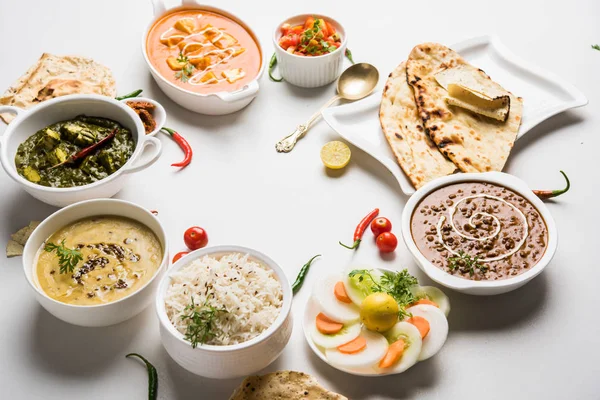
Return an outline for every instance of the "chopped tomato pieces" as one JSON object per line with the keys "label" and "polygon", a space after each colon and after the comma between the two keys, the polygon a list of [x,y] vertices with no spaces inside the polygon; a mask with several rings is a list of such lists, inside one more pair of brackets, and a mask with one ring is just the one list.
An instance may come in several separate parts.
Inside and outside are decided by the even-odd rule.
{"label": "chopped tomato pieces", "polygon": [[341,37],[336,31],[334,26],[329,22],[321,18],[317,19],[311,16],[308,17],[303,25],[290,26],[289,24],[283,24],[280,28],[282,35],[278,42],[280,47],[291,53],[302,56],[316,56],[325,55],[337,50],[341,44]]}

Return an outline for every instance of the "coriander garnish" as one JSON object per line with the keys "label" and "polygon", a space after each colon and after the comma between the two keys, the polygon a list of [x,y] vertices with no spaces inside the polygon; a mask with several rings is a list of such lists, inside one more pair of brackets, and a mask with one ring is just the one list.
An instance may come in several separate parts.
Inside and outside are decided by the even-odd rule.
{"label": "coriander garnish", "polygon": [[182,321],[187,321],[187,327],[185,335],[185,339],[189,341],[194,348],[207,342],[216,336],[217,327],[215,325],[215,321],[219,313],[227,313],[228,311],[224,308],[217,308],[209,304],[207,299],[203,305],[196,305],[192,296],[191,303],[184,310],[184,315],[180,316]]}
{"label": "coriander garnish", "polygon": [[596,44],[591,46],[593,48],[591,49],[599,50],[600,52],[600,45]]}
{"label": "coriander garnish", "polygon": [[195,66],[190,62],[188,57],[184,55],[180,51],[177,61],[184,64],[181,70],[175,73],[175,78],[180,80],[185,83],[189,80],[195,70]]}
{"label": "coriander garnish", "polygon": [[464,271],[468,271],[471,276],[473,276],[475,272],[475,269],[477,269],[482,273],[484,273],[490,268],[486,265],[482,264],[478,262],[479,256],[473,257],[460,249],[457,256],[452,257],[448,258],[448,268],[453,271],[457,269]]}
{"label": "coriander garnish", "polygon": [[408,316],[405,308],[418,300],[409,288],[418,284],[417,279],[406,270],[398,272],[383,271],[383,275],[379,281],[373,277],[369,270],[354,270],[349,273],[350,278],[358,277],[358,281],[362,282],[367,278],[371,283],[370,291],[375,292],[381,292],[389,294],[395,299],[398,304],[400,309],[399,316],[401,320]]}
{"label": "coriander garnish", "polygon": [[79,261],[83,260],[83,254],[77,249],[70,249],[65,246],[65,240],[63,239],[61,243],[57,245],[51,242],[47,243],[43,249],[47,252],[51,252],[55,251],[59,259],[60,273],[72,273],[77,265]]}

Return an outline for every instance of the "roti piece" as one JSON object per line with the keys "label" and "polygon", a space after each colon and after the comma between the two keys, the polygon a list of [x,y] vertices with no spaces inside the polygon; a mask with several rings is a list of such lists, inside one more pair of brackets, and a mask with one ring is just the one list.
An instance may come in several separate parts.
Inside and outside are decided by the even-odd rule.
{"label": "roti piece", "polygon": [[329,391],[319,385],[315,378],[302,372],[290,371],[280,371],[261,376],[251,376],[246,378],[236,390],[230,398],[230,400],[273,400],[277,399],[296,400],[348,400],[346,397]]}
{"label": "roti piece", "polygon": [[407,62],[407,77],[409,84],[413,87],[419,115],[423,121],[427,133],[440,150],[444,154],[463,172],[473,172],[501,171],[513,146],[522,118],[522,100],[509,92],[510,102],[510,111],[506,122],[497,121],[471,112],[462,108],[448,105],[445,100],[448,92],[436,82],[435,75],[445,69],[459,67],[469,71],[475,81],[482,86],[503,90],[501,86],[494,82],[482,71],[470,65],[457,53],[442,45],[434,43],[426,43],[417,46],[413,49]]}
{"label": "roti piece", "polygon": [[487,84],[487,80],[480,82],[477,78],[480,74],[473,74],[473,69],[466,65],[459,65],[453,68],[447,68],[435,74],[435,78],[438,83],[447,90],[448,95],[445,99],[448,104],[461,107],[476,113],[505,122],[508,117],[510,109],[510,94],[498,85],[491,85]]}
{"label": "roti piece", "polygon": [[384,88],[379,115],[383,132],[399,164],[412,183],[417,189],[433,179],[454,173],[457,169],[455,165],[444,156],[426,134],[421,120],[418,113],[413,92],[406,79],[406,64],[404,61],[391,73]]}
{"label": "roti piece", "polygon": [[24,246],[20,244],[13,240],[9,240],[7,244],[6,251],[6,256],[9,258],[17,256],[21,256],[23,253]]}
{"label": "roti piece", "polygon": [[[26,109],[44,100],[69,94],[97,94],[115,97],[116,93],[116,85],[111,71],[106,67],[88,58],[76,56],[60,56],[44,53],[39,60],[0,97],[0,105],[9,105]],[[15,116],[9,113],[2,113],[0,117],[8,124]]]}

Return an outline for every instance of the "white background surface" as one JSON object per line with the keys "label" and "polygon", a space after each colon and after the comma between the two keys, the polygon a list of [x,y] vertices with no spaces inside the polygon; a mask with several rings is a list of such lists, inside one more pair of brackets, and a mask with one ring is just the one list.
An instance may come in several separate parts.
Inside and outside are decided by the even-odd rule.
{"label": "white background surface", "polygon": [[[497,33],[507,47],[520,56],[566,78],[585,92],[591,103],[586,107],[554,117],[533,130],[516,144],[506,169],[537,188],[552,188],[563,185],[558,169],[566,170],[574,183],[570,193],[548,204],[559,229],[559,247],[555,258],[543,274],[517,292],[483,299],[449,292],[452,304],[449,341],[438,355],[401,375],[382,378],[358,378],[339,372],[322,363],[305,344],[300,319],[313,282],[320,275],[347,265],[354,255],[356,262],[408,269],[427,283],[401,242],[393,259],[381,260],[369,235],[356,255],[338,246],[337,240],[350,241],[356,222],[376,205],[398,228],[405,198],[389,172],[355,147],[350,166],[340,173],[326,172],[319,159],[319,147],[337,136],[323,123],[318,123],[290,154],[276,154],[273,145],[335,93],[333,86],[308,91],[262,78],[260,96],[246,109],[230,116],[210,117],[189,113],[166,98],[152,80],[141,55],[140,38],[152,14],[149,0],[61,1],[0,1],[0,33],[3,43],[0,59],[0,88],[6,88],[45,52],[87,55],[113,69],[120,94],[139,88],[168,108],[168,125],[184,133],[195,150],[193,163],[180,173],[169,165],[182,157],[176,144],[163,136],[164,154],[154,166],[141,173],[117,196],[157,210],[170,235],[172,254],[184,249],[181,233],[191,225],[201,225],[209,231],[210,244],[239,244],[257,248],[279,261],[292,280],[303,263],[316,253],[324,254],[312,270],[302,291],[294,300],[295,326],[292,338],[283,355],[264,372],[290,368],[315,374],[324,385],[353,399],[600,399],[600,321],[597,292],[600,280],[600,267],[594,256],[598,248],[597,215],[599,188],[600,53],[589,46],[600,41],[600,2],[592,0],[558,2],[517,0],[488,6],[480,1],[448,2],[338,2],[239,2],[228,0],[210,3],[235,12],[256,30],[268,58],[272,54],[271,34],[276,25],[289,15],[313,11],[334,16],[345,25],[355,60],[375,64],[384,78],[418,42],[437,41],[448,44],[483,34]],[[0,399],[146,399],[146,370],[124,354],[138,351],[156,364],[160,374],[159,399],[227,399],[241,379],[226,381],[207,380],[187,373],[173,362],[161,346],[153,307],[120,326],[98,329],[77,328],[56,320],[37,304],[24,278],[20,258],[7,259],[0,255]],[[0,176],[0,246],[3,250],[10,234],[34,219],[43,219],[56,210],[31,198],[1,171]]]}

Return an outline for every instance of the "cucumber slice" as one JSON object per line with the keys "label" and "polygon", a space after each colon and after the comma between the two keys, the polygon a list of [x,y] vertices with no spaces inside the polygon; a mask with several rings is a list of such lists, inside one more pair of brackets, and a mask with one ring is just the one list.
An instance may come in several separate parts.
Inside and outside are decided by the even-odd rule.
{"label": "cucumber slice", "polygon": [[416,285],[411,288],[413,295],[419,298],[423,298],[424,297],[436,303],[440,309],[445,315],[447,317],[449,313],[451,308],[449,299],[439,288],[432,286],[422,286]]}

